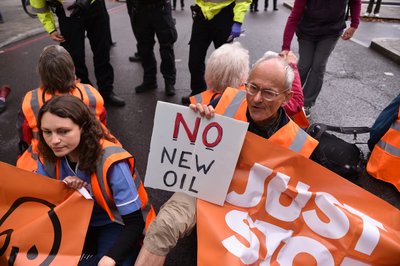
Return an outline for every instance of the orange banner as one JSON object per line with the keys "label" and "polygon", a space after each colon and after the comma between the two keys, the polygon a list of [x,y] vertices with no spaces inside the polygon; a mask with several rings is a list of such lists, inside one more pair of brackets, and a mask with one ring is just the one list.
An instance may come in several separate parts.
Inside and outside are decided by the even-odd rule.
{"label": "orange banner", "polygon": [[87,200],[75,190],[67,188],[64,183],[26,171],[4,163],[0,162],[0,265],[28,266],[33,265],[77,265],[81,254],[87,229],[89,222],[93,205],[93,200]]}
{"label": "orange banner", "polygon": [[361,188],[315,163],[290,151],[273,144],[251,133],[248,132],[242,149],[224,206],[220,206],[199,200],[197,207],[198,265],[324,265],[400,265],[400,211],[391,205]]}

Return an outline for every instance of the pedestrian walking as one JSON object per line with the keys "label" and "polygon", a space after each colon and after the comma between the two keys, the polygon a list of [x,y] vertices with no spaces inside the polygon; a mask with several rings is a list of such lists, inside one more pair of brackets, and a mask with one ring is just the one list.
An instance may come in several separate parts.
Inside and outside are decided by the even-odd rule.
{"label": "pedestrian walking", "polygon": [[[298,38],[299,48],[299,61],[298,66],[302,83],[304,96],[304,108],[308,118],[310,115],[310,109],[314,104],[322,88],[325,71],[329,56],[335,47],[337,42],[340,37],[344,40],[350,39],[358,27],[360,19],[361,0],[333,0],[317,1],[295,0],[293,8],[288,18],[283,36],[283,40],[282,51],[289,51],[293,36],[295,32]],[[349,5],[351,16],[351,25],[344,31],[346,27],[346,10]]]}
{"label": "pedestrian walking", "polygon": [[175,26],[175,21],[172,17],[171,10],[171,4],[170,0],[137,0],[137,6],[135,18],[135,26],[136,36],[138,43],[139,53],[142,58],[143,74],[143,82],[135,88],[136,93],[142,93],[157,89],[157,64],[154,53],[155,37],[156,35],[160,46],[161,63],[160,68],[165,84],[165,95],[170,96],[175,95],[176,72],[175,62],[174,45],[177,39],[177,32]]}
{"label": "pedestrian walking", "polygon": [[[376,0],[376,3],[374,10],[373,9],[373,8],[375,1],[375,0],[369,0],[368,6],[367,7],[367,11],[362,15],[366,17],[370,16],[379,17],[380,17],[379,11],[380,13],[381,0]],[[373,13],[372,14],[372,10],[373,10]]]}
{"label": "pedestrian walking", "polygon": [[253,0],[250,6],[250,12],[256,12],[260,11],[258,9],[258,0]]}
{"label": "pedestrian walking", "polygon": [[[105,103],[115,106],[125,106],[124,100],[115,94],[113,86],[114,80],[114,71],[110,61],[110,48],[111,42],[110,27],[105,8],[104,0],[76,0],[70,5],[65,2],[53,1],[49,2],[44,0],[31,0],[31,5],[37,13],[37,15],[43,26],[53,40],[60,43],[71,55],[74,62],[76,74],[82,83],[88,84],[92,84],[89,78],[88,70],[85,63],[85,35],[89,38],[90,43],[93,54],[93,58],[95,74],[99,91],[104,99]],[[60,31],[57,30],[51,9],[55,12],[58,18]]]}
{"label": "pedestrian walking", "polygon": [[195,5],[191,7],[193,20],[191,37],[189,43],[190,47],[189,52],[189,69],[191,76],[191,92],[189,96],[182,97],[182,103],[186,105],[190,103],[189,97],[200,93],[207,88],[204,77],[205,67],[205,60],[208,48],[212,42],[216,49],[225,43],[230,42],[235,38],[240,36],[241,32],[241,27],[252,0],[195,0]]}

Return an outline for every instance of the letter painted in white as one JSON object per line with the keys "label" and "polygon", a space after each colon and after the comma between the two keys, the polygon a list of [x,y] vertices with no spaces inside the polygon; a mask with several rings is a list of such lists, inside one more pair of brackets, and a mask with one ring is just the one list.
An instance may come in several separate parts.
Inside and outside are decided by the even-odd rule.
{"label": "letter painted in white", "polygon": [[286,266],[293,265],[293,262],[296,256],[301,253],[306,253],[310,255],[317,261],[317,265],[330,266],[334,266],[334,260],[332,255],[326,247],[322,244],[314,239],[302,236],[297,236],[289,239],[280,251],[277,257],[278,264],[282,266]]}
{"label": "letter painted in white", "polygon": [[262,165],[255,163],[250,170],[247,182],[246,191],[242,194],[238,194],[237,192],[233,191],[227,194],[226,201],[233,205],[241,207],[248,208],[256,206],[260,201],[264,192],[264,183],[267,177],[272,174],[272,170]]}
{"label": "letter painted in white", "polygon": [[378,228],[383,229],[381,230],[388,231],[384,228],[383,224],[377,221],[363,213],[355,209],[348,205],[344,204],[343,207],[352,213],[360,217],[363,221],[363,230],[359,240],[358,240],[356,245],[355,250],[370,256],[372,252],[373,252],[377,245],[380,239],[380,233]]}
{"label": "letter painted in white", "polygon": [[302,209],[310,199],[312,195],[312,193],[308,191],[309,187],[308,185],[301,182],[298,182],[296,189],[298,193],[289,206],[284,206],[280,204],[279,199],[282,193],[288,188],[288,184],[290,177],[282,173],[278,172],[276,176],[269,182],[267,190],[266,211],[272,216],[283,221],[289,222],[293,221],[299,217]]}
{"label": "letter painted in white", "polygon": [[[244,264],[251,264],[257,261],[259,256],[260,243],[257,237],[250,229],[255,227],[254,223],[248,215],[248,213],[236,210],[233,210],[225,215],[226,224],[235,232],[240,235],[247,240],[248,244],[246,245],[242,244],[235,236],[231,236],[227,238],[222,241],[223,246],[231,253],[235,256],[239,258]],[[249,225],[244,222],[244,219],[248,221]]]}
{"label": "letter painted in white", "polygon": [[349,229],[350,225],[349,220],[345,214],[337,205],[341,206],[340,202],[330,194],[325,192],[316,192],[315,202],[319,209],[328,217],[329,221],[330,222],[326,223],[320,220],[315,210],[306,211],[302,214],[306,224],[315,232],[320,235],[332,239],[337,239],[341,238],[346,235]]}

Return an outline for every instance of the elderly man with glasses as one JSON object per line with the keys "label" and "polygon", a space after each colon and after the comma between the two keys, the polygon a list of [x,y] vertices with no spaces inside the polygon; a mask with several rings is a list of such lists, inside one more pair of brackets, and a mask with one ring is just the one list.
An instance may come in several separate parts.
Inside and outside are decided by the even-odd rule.
{"label": "elderly man with glasses", "polygon": [[[249,122],[248,130],[276,144],[294,151],[308,158],[312,154],[319,143],[305,132],[289,118],[282,106],[289,101],[293,94],[291,89],[294,76],[294,72],[285,59],[278,56],[263,58],[256,62],[251,71],[246,84],[246,90],[227,88],[220,97],[215,99],[208,106],[200,103],[190,105],[190,108],[206,118],[211,118],[216,113],[231,117],[240,120]],[[135,265],[163,265],[166,255],[176,244],[179,239],[191,232],[196,223],[196,199],[183,193],[175,193],[161,209],[157,217],[149,227],[144,240],[144,244]]]}

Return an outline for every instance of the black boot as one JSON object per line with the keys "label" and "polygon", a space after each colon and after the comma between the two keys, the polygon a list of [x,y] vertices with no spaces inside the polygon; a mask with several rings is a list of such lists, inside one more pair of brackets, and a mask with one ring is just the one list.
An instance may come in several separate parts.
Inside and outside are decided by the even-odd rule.
{"label": "black boot", "polygon": [[165,94],[168,96],[174,96],[175,94],[175,88],[173,84],[166,84],[165,89]]}
{"label": "black boot", "polygon": [[157,83],[155,82],[144,82],[140,85],[139,85],[136,87],[135,88],[136,93],[142,93],[157,89]]}

